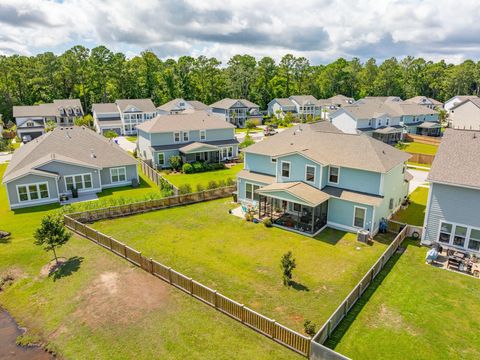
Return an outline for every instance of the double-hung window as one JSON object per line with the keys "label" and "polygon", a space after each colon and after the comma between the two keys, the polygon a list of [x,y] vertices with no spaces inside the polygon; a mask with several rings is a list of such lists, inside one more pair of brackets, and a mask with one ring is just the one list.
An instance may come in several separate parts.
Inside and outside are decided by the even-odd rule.
{"label": "double-hung window", "polygon": [[189,133],[188,131],[184,131],[183,134],[183,140],[184,142],[188,142],[189,140]]}
{"label": "double-hung window", "polygon": [[206,130],[200,130],[200,140],[206,140]]}
{"label": "double-hung window", "polygon": [[229,147],[228,150],[228,156],[229,158],[233,157],[233,147]]}
{"label": "double-hung window", "polygon": [[455,225],[455,230],[453,240],[453,245],[461,247],[465,247],[466,243],[467,229],[467,227],[457,225],[456,227]]}
{"label": "double-hung window", "polygon": [[329,169],[329,182],[331,183],[338,184],[339,182],[339,174],[340,170],[338,167],[330,166]]}
{"label": "double-hung window", "polygon": [[91,189],[92,187],[92,179],[91,174],[80,174],[78,175],[73,175],[65,176],[65,185],[67,190],[71,190],[75,188],[79,190],[86,189]]}
{"label": "double-hung window", "polygon": [[440,225],[440,229],[438,238],[438,242],[441,243],[480,252],[480,229],[464,225],[460,225],[446,222],[442,221]]}
{"label": "double-hung window", "polygon": [[158,163],[160,166],[164,166],[165,164],[165,154],[163,153],[159,153],[158,156]]}
{"label": "double-hung window", "polygon": [[453,225],[445,222],[441,224],[439,238],[438,240],[439,242],[448,244],[450,241],[451,233],[452,235]]}
{"label": "double-hung window", "polygon": [[118,168],[112,168],[110,169],[111,181],[113,183],[123,182],[126,181],[126,168],[124,167],[120,167]]}
{"label": "double-hung window", "polygon": [[180,142],[180,132],[174,132],[174,142]]}
{"label": "double-hung window", "polygon": [[480,230],[478,229],[471,229],[470,237],[469,240],[468,245],[468,249],[475,251],[479,251],[480,253]]}
{"label": "double-hung window", "polygon": [[290,163],[288,162],[282,161],[281,164],[281,171],[282,177],[289,178],[290,176]]}
{"label": "double-hung window", "polygon": [[310,165],[306,165],[305,177],[305,181],[313,183],[314,181],[315,183],[315,167]]}
{"label": "double-hung window", "polygon": [[31,201],[48,198],[49,196],[49,192],[47,183],[37,183],[35,184],[21,185],[17,187],[18,196],[19,202]]}
{"label": "double-hung window", "polygon": [[259,185],[255,185],[250,183],[246,183],[245,186],[245,195],[246,199],[251,200],[259,201],[260,197],[261,196],[257,193],[256,192],[260,187]]}
{"label": "double-hung window", "polygon": [[355,205],[354,210],[354,221],[353,223],[354,227],[363,228],[365,227],[366,212],[366,208],[360,207],[356,207]]}

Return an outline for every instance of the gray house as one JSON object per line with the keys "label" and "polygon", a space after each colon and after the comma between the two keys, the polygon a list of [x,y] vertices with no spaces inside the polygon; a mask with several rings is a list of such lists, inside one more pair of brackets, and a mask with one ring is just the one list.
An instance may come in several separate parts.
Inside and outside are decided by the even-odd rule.
{"label": "gray house", "polygon": [[201,111],[206,111],[210,108],[207,105],[199,101],[193,100],[185,100],[181,98],[176,98],[158,107],[157,108],[157,115],[161,115],[176,114],[184,112]]}
{"label": "gray house", "polygon": [[14,154],[3,176],[3,182],[6,186],[10,208],[13,209],[43,204],[59,202],[61,195],[70,195],[73,188],[77,189],[80,196],[86,193],[98,192],[106,188],[130,185],[133,179],[138,180],[137,161],[112,141],[84,127],[58,127],[19,148]]}
{"label": "gray house", "polygon": [[64,99],[60,100],[55,100],[51,103],[42,104],[30,106],[13,106],[13,114],[17,127],[17,135],[21,138],[24,136],[28,136],[32,139],[36,138],[45,133],[45,127],[47,122],[51,121],[55,123],[59,126],[69,126],[74,125],[75,118],[81,118],[84,114],[82,106],[79,99]]}
{"label": "gray house", "polygon": [[422,243],[427,244],[437,243],[446,248],[457,249],[480,256],[480,132],[475,131],[446,129],[429,175],[430,188],[425,217]]}
{"label": "gray house", "polygon": [[259,106],[245,99],[234,99],[226,98],[210,105],[210,112],[220,116],[226,121],[234,125],[239,128],[244,128],[247,120],[251,120],[259,124],[262,122],[262,116],[259,110]]}
{"label": "gray house", "polygon": [[146,160],[151,160],[154,167],[159,168],[165,168],[170,167],[169,158],[175,155],[181,156],[184,163],[198,161],[219,162],[238,157],[238,142],[235,137],[235,126],[225,121],[222,117],[202,111],[190,113],[182,113],[174,115],[165,115],[159,116],[138,126],[138,146],[139,156]]}

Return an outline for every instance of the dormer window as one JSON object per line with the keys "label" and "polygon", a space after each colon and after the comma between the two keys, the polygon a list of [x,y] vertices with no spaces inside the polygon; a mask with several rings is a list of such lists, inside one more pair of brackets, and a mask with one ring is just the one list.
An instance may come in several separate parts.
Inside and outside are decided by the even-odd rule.
{"label": "dormer window", "polygon": [[34,126],[34,122],[32,121],[28,121],[26,124],[27,127],[33,127]]}

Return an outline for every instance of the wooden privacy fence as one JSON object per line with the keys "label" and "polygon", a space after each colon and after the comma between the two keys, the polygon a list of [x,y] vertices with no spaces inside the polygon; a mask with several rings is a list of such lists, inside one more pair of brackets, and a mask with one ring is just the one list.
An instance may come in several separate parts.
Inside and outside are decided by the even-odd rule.
{"label": "wooden privacy fence", "polygon": [[174,195],[178,195],[178,188],[162,176],[145,161],[141,159],[139,159],[141,166],[142,172],[161,189],[163,190],[164,189],[173,191]]}
{"label": "wooden privacy fence", "polygon": [[150,200],[104,208],[69,214],[69,217],[76,219],[83,223],[88,222],[92,222],[100,220],[126,216],[157,210],[174,206],[191,204],[205,201],[218,199],[227,197],[232,195],[236,188],[236,185],[230,186],[181,195],[172,196],[160,199]]}
{"label": "wooden privacy fence", "polygon": [[294,331],[259,313],[233,300],[179,272],[150,258],[145,257],[138,251],[86,225],[69,215],[64,215],[64,222],[66,227],[103,247],[124,258],[137,266],[183,291],[195,298],[249,327],[294,351],[304,356],[308,356],[310,351],[311,338]]}
{"label": "wooden privacy fence", "polygon": [[437,137],[424,136],[411,134],[406,134],[404,139],[411,141],[425,144],[434,145],[439,145],[441,141],[441,138]]}
{"label": "wooden privacy fence", "polygon": [[[322,345],[330,336],[335,329],[372,282],[379,273],[407,236],[410,227],[407,224],[396,237],[386,250],[347,296],[315,335],[312,341]],[[321,357],[313,357],[317,359]]]}
{"label": "wooden privacy fence", "polygon": [[408,153],[413,156],[408,160],[411,162],[423,164],[430,165],[432,164],[434,159],[435,159],[435,155],[424,154],[414,153]]}

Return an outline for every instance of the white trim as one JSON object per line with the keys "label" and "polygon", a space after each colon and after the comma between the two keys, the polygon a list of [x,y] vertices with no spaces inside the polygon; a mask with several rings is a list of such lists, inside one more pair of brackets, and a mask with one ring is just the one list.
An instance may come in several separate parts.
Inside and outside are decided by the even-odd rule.
{"label": "white trim", "polygon": [[[317,167],[313,165],[309,164],[305,164],[305,172],[304,177],[305,175],[305,181],[306,183],[315,184],[316,178]],[[307,180],[307,168],[313,168],[314,170],[313,177],[314,177],[313,181],[311,181]]]}
{"label": "white trim", "polygon": [[433,183],[429,183],[431,184],[430,187],[428,194],[427,202],[426,206],[424,219],[423,226],[423,230],[422,235],[421,242],[422,244],[425,240],[426,235],[427,231],[427,227],[429,215],[430,213],[431,201],[433,190]]}
{"label": "white trim", "polygon": [[[281,172],[280,172],[281,174],[281,178],[288,179],[290,179],[291,175],[291,162],[289,161],[281,160],[280,167]],[[283,163],[287,163],[289,165],[288,178],[287,176],[283,176]]]}
{"label": "white trim", "polygon": [[[468,248],[469,243],[472,229],[480,231],[480,227],[477,227],[469,225],[454,222],[443,219],[444,220],[439,220],[439,224],[436,237],[434,241],[442,246],[450,247],[458,249],[464,251],[476,253],[480,253],[480,251],[473,250]],[[454,237],[457,226],[466,228],[465,241],[464,246],[453,245],[453,241]],[[452,225],[449,241],[448,243],[440,242],[439,239],[440,234],[442,225],[444,223]],[[478,239],[473,239],[476,240]]]}
{"label": "white trim", "polygon": [[[206,141],[207,139],[207,134],[206,130],[199,130],[199,137],[200,141]],[[202,134],[204,134],[204,136],[202,139]]]}
{"label": "white trim", "polygon": [[[182,141],[185,143],[190,141],[189,131],[187,130],[188,131],[184,131],[180,132],[182,133]],[[185,135],[187,135],[187,140],[185,140]]]}
{"label": "white trim", "polygon": [[[48,182],[36,182],[38,183],[18,184],[16,186],[16,191],[17,199],[19,204],[33,203],[37,203],[43,201],[42,199],[46,199],[50,199],[50,191]],[[36,188],[38,195],[38,199],[31,200],[30,196],[30,192],[28,188],[31,186],[36,186]],[[23,202],[20,198],[19,187],[25,187],[27,191],[26,193],[28,198],[28,200],[23,200]],[[46,198],[42,198],[41,196],[41,192],[39,186],[45,184],[47,188],[48,195]]]}
{"label": "white trim", "polygon": [[372,223],[370,233],[373,235],[375,227],[375,206],[372,206],[372,220],[371,225]]}
{"label": "white trim", "polygon": [[[358,206],[354,205],[353,212],[352,227],[354,228],[361,229],[365,229],[367,214],[368,212],[366,207]],[[359,209],[363,209],[365,212],[363,220],[363,224],[361,227],[357,227],[355,224],[355,213],[357,208]]]}
{"label": "white trim", "polygon": [[[176,143],[181,143],[182,141],[181,142],[182,136],[182,132],[180,131],[173,131],[173,142]],[[179,139],[180,140],[176,141],[175,137],[176,139],[175,135],[178,134],[179,134]]]}
{"label": "white trim", "polygon": [[360,229],[358,228],[356,228],[333,222],[329,221],[327,221],[327,225],[332,228],[344,231],[355,233]]}
{"label": "white trim", "polygon": [[455,187],[466,188],[476,190],[480,190],[480,187],[469,186],[467,185],[456,184],[444,182],[435,181],[429,180],[430,183],[434,183],[442,185],[451,186]]}
{"label": "white trim", "polygon": [[315,163],[321,166],[327,165],[328,164],[323,164],[320,162],[304,154],[303,152],[299,151],[292,151],[294,152],[290,152],[274,156],[273,157],[277,159],[279,159],[286,156],[294,155],[298,155]]}
{"label": "white trim", "polygon": [[[327,183],[330,184],[338,185],[340,181],[340,167],[338,166],[334,166],[330,165],[328,169],[328,174]],[[331,171],[332,167],[338,169],[337,178],[337,182],[332,182],[330,181]]]}
{"label": "white trim", "polygon": [[[157,152],[155,153],[157,157],[157,162],[159,166],[164,167],[166,164],[166,157],[164,152]],[[159,157],[160,154],[164,155],[163,156],[163,164],[160,164]]]}
{"label": "white trim", "polygon": [[320,176],[319,177],[319,186],[320,190],[322,188],[323,174],[323,166],[320,165],[319,172]]}
{"label": "white trim", "polygon": [[[91,173],[83,173],[81,174],[65,175],[63,176],[65,188],[65,191],[69,191],[66,180],[67,177],[71,177],[72,178],[74,187],[76,186],[76,183],[74,178],[77,176],[81,176],[82,178],[82,189],[76,189],[80,192],[82,190],[89,190],[93,189],[93,174]],[[88,188],[85,187],[85,183],[84,176],[86,175],[90,175],[90,178],[91,186]]]}
{"label": "white trim", "polygon": [[[80,194],[84,194],[96,192],[101,192],[102,190],[102,188],[100,187],[96,188],[93,188],[78,190],[79,195]],[[67,192],[63,192],[58,195],[71,195],[71,194]]]}
{"label": "white trim", "polygon": [[103,185],[101,189],[101,190],[109,188],[120,187],[124,186],[131,185],[131,181],[126,181],[122,182],[114,183]]}
{"label": "white trim", "polygon": [[4,181],[4,184],[7,184],[15,180],[19,179],[28,175],[33,175],[42,177],[43,176],[51,178],[58,178],[59,176],[60,175],[47,173],[43,174],[39,174],[34,171],[44,172],[41,170],[33,169],[24,174],[22,174],[6,181]]}
{"label": "white trim", "polygon": [[45,199],[37,201],[27,201],[19,203],[14,204],[10,204],[10,209],[16,209],[21,208],[34,206],[41,205],[45,204],[58,202],[60,201],[59,198],[45,198]]}
{"label": "white trim", "polygon": [[[379,190],[379,194],[383,196],[384,194],[384,173],[379,174],[381,175],[380,182]],[[404,167],[405,169],[405,164]]]}
{"label": "white trim", "polygon": [[[122,182],[120,181],[113,182],[112,170],[123,169],[125,174],[125,178],[124,182],[128,181],[127,180],[127,174],[126,167],[124,166],[122,167],[113,167],[109,169],[110,173],[110,183],[113,184],[117,184]],[[119,176],[118,174],[119,178],[120,178],[120,173]]]}
{"label": "white trim", "polygon": [[[257,190],[261,188],[262,186],[258,184],[255,184],[249,181],[245,181],[244,198],[246,200],[250,202],[258,201],[260,200],[255,200],[255,193],[254,186],[257,186],[258,188]],[[247,188],[246,190],[247,184],[251,185],[252,187],[252,197],[251,199],[247,197]]]}

